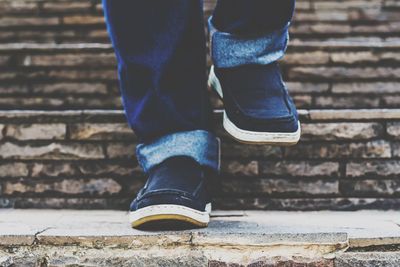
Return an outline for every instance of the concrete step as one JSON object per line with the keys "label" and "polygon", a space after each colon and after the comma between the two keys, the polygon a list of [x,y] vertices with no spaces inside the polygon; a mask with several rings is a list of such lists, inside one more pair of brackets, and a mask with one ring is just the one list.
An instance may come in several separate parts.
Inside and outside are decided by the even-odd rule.
{"label": "concrete step", "polygon": [[158,232],[154,231],[139,231],[131,229],[128,223],[126,212],[105,211],[25,210],[0,210],[0,266],[167,266],[296,266],[319,266],[338,267],[359,266],[368,267],[400,265],[400,228],[399,213],[392,211],[332,212],[271,212],[249,211],[215,211],[212,215],[212,219],[208,228],[195,230]]}
{"label": "concrete step", "polygon": [[[222,175],[216,183],[215,206],[221,209],[315,210],[328,209],[350,210],[359,209],[392,209],[400,207],[399,179],[400,175],[400,109],[375,109],[371,110],[300,110],[303,132],[302,141],[295,147],[254,146],[236,143],[218,126],[217,132],[222,139]],[[14,110],[0,112],[0,207],[45,208],[112,208],[125,209],[145,180],[136,162],[135,153],[136,138],[127,125],[122,110],[71,110],[55,111]],[[216,124],[221,126],[221,111],[215,111]]]}
{"label": "concrete step", "polygon": [[[111,45],[98,43],[68,44],[44,44],[10,43],[0,45],[0,109],[110,109],[121,108],[115,58]],[[281,62],[284,77],[298,107],[307,109],[348,108],[356,109],[363,108],[396,108],[400,106],[400,40],[384,41],[380,39],[364,40],[351,40],[341,39],[321,41],[306,41],[297,39],[292,41],[286,56]],[[214,107],[221,108],[222,104],[215,95],[212,95]]]}

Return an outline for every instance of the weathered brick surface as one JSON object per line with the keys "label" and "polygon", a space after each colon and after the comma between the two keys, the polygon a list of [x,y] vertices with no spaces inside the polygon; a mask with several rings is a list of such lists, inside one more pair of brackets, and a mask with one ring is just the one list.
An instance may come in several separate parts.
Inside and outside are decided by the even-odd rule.
{"label": "weathered brick surface", "polygon": [[388,123],[387,130],[388,135],[394,138],[395,139],[400,139],[400,123],[398,122],[394,122],[396,123]]}
{"label": "weathered brick surface", "polygon": [[290,70],[289,74],[289,78],[293,79],[312,80],[330,80],[334,79],[338,81],[348,81],[360,79],[370,80],[377,79],[398,79],[400,76],[400,68],[382,67],[363,67],[355,67],[351,68],[347,67],[295,67]]}
{"label": "weathered brick surface", "polygon": [[[341,1],[331,0],[298,0],[296,13],[291,29],[291,42],[286,55],[281,61],[285,81],[298,107],[305,109],[300,112],[303,128],[302,142],[294,147],[251,146],[235,142],[220,127],[217,132],[222,139],[222,176],[215,200],[216,207],[223,208],[289,209],[306,210],[317,209],[400,208],[399,195],[400,121],[400,14],[398,1],[362,0]],[[0,4],[0,110],[28,109],[47,110],[60,110],[51,112],[29,111],[0,112],[0,207],[125,208],[145,180],[135,158],[135,148],[137,141],[120,110],[122,106],[119,94],[115,57],[105,28],[100,1],[2,0]],[[205,15],[210,16],[215,0],[207,0],[205,4]],[[214,108],[221,109],[224,104],[213,95],[212,101]]]}
{"label": "weathered brick surface", "polygon": [[259,163],[261,168],[261,173],[267,176],[294,177],[316,177],[314,176],[323,177],[337,177],[339,173],[339,164],[335,162],[309,162],[283,161],[275,162],[267,161]]}
{"label": "weathered brick surface", "polygon": [[111,143],[107,145],[106,150],[107,156],[112,159],[114,158],[125,159],[133,159],[135,156],[136,148],[136,144],[130,143]]}
{"label": "weathered brick surface", "polygon": [[373,161],[351,162],[347,163],[346,174],[349,177],[370,177],[374,178],[385,177],[396,177],[400,176],[400,160],[375,160]]}
{"label": "weathered brick surface", "polygon": [[46,177],[77,176],[81,174],[78,167],[73,163],[69,162],[62,162],[40,163],[38,162],[33,164],[31,173],[32,177]]}
{"label": "weathered brick surface", "polygon": [[222,181],[221,190],[223,194],[237,195],[287,195],[322,195],[339,194],[339,182],[331,180],[303,180],[281,179],[255,179],[249,180],[227,179]]}
{"label": "weathered brick surface", "polygon": [[263,145],[258,146],[242,144],[237,143],[230,139],[225,135],[227,142],[222,141],[221,149],[225,151],[223,157],[230,158],[256,158],[260,157],[267,158],[280,158],[282,155],[282,151],[280,147],[269,146]]}
{"label": "weathered brick surface", "polygon": [[[367,0],[358,1],[354,4],[347,1],[305,1],[298,1],[297,9],[291,29],[292,41],[286,57],[282,61],[285,78],[298,106],[306,108],[397,108],[400,104],[400,93],[397,84],[400,75],[398,65],[400,61],[399,38],[400,12],[386,1],[378,1],[372,4]],[[1,90],[1,94],[10,95],[0,102],[0,107],[9,109],[15,106],[38,109],[83,108],[102,108],[102,103],[105,108],[121,108],[118,92],[105,90],[111,83],[116,82],[115,59],[107,34],[102,13],[101,1],[31,1],[25,0],[17,1],[5,0],[0,3],[0,10],[4,15],[0,20],[0,42],[14,48],[16,43],[62,44],[82,44],[80,49],[39,49],[0,51],[0,65],[5,67],[0,76],[0,81],[6,81],[8,88],[12,87],[16,88],[17,84],[28,85],[34,93],[40,93],[37,98],[32,98],[30,90],[25,92],[25,97],[15,97],[12,92]],[[54,87],[40,89],[41,80],[48,81],[50,77],[53,81]],[[215,1],[205,2],[206,17],[211,14]],[[100,49],[90,48],[93,43],[106,44],[110,47]],[[76,84],[76,89],[71,86],[55,86],[59,84]],[[70,98],[71,92],[82,97]],[[87,84],[80,91],[80,84]],[[95,91],[94,86],[99,86],[99,91]]]}
{"label": "weathered brick surface", "polygon": [[330,110],[309,110],[308,116],[313,120],[322,120],[326,121],[341,120],[391,120],[389,119],[398,120],[400,117],[400,109],[364,109],[355,111],[351,109],[332,109]]}
{"label": "weathered brick surface", "polygon": [[19,98],[13,97],[4,97],[0,98],[0,105],[2,105],[4,109],[11,109],[17,106],[22,106],[27,109],[39,109],[45,106],[52,109],[77,108],[87,105],[91,108],[112,108],[117,107],[121,108],[122,106],[121,102],[119,97],[112,97],[104,98],[103,96],[99,97],[94,96],[94,98],[88,99],[88,97],[74,96],[71,95],[67,96],[63,96],[51,97],[47,96],[43,97],[42,96],[32,97],[32,93],[29,97],[21,96]]}
{"label": "weathered brick surface", "polygon": [[307,65],[325,64],[329,63],[330,58],[328,53],[327,52],[315,51],[317,52],[303,53],[288,53],[285,58],[285,64],[302,65],[304,64]]}
{"label": "weathered brick surface", "polygon": [[400,180],[378,180],[366,179],[368,180],[356,181],[346,181],[342,183],[341,187],[341,191],[345,194],[351,195],[374,196],[372,195],[379,196],[399,196],[400,190]]}
{"label": "weathered brick surface", "polygon": [[315,159],[326,158],[335,158],[339,159],[354,158],[360,158],[364,159],[369,158],[391,158],[391,146],[389,142],[382,140],[378,140],[365,143],[361,143],[357,142],[347,144],[325,143],[302,143],[294,147],[286,148],[285,156],[291,158],[303,158],[303,157]]}
{"label": "weathered brick surface", "polygon": [[34,194],[39,196],[43,194],[53,194],[55,193],[71,195],[80,195],[85,194],[89,196],[94,195],[100,196],[103,195],[111,195],[119,193],[122,189],[120,184],[111,179],[105,178],[97,178],[93,179],[68,179],[55,181],[47,180],[24,180],[5,182],[3,184],[3,194],[7,195],[26,194]]}
{"label": "weathered brick surface", "polygon": [[104,23],[104,19],[102,17],[90,15],[75,15],[71,16],[65,16],[63,19],[63,23],[67,25],[71,24],[74,25],[96,25]]}
{"label": "weathered brick surface", "polygon": [[107,88],[106,84],[98,83],[52,83],[48,84],[34,84],[33,87],[32,92],[36,94],[53,94],[57,93],[72,94],[107,94]]}
{"label": "weathered brick surface", "polygon": [[393,94],[400,92],[400,83],[394,82],[372,82],[368,83],[336,83],[332,85],[332,92],[339,94],[355,94],[359,93],[372,94],[377,95],[386,93]]}
{"label": "weathered brick surface", "polygon": [[322,93],[326,93],[329,91],[330,85],[327,83],[310,83],[292,82],[287,82],[286,84],[290,91],[295,94],[299,93],[304,94]]}
{"label": "weathered brick surface", "polygon": [[296,95],[291,98],[296,102],[296,106],[299,108],[308,108],[312,106],[312,100],[313,102],[312,96],[308,95]]}
{"label": "weathered brick surface", "polygon": [[36,55],[28,56],[24,59],[23,64],[25,66],[57,66],[55,67],[64,66],[68,66],[91,67],[115,67],[116,63],[114,54],[109,54],[101,53],[99,54],[75,54],[53,55]]}
{"label": "weathered brick surface", "polygon": [[13,84],[11,85],[0,85],[0,93],[1,95],[14,94],[12,95],[18,94],[16,95],[23,94],[27,94],[29,91],[27,86],[19,84]]}
{"label": "weathered brick surface", "polygon": [[60,23],[59,19],[56,17],[17,17],[3,17],[0,19],[0,23],[1,27],[20,26],[24,26],[28,25],[33,26],[52,26],[59,25]]}
{"label": "weathered brick surface", "polygon": [[7,159],[47,159],[51,160],[64,159],[100,159],[104,158],[103,150],[101,146],[96,144],[89,144],[71,143],[67,144],[57,143],[52,143],[45,145],[29,145],[17,144],[9,142],[4,143],[0,144],[0,158]]}
{"label": "weathered brick surface", "polygon": [[140,170],[136,163],[132,161],[127,161],[111,162],[107,160],[106,161],[102,161],[74,162],[49,162],[43,163],[37,162],[33,164],[32,163],[31,174],[32,177],[67,177],[90,176],[94,177],[101,176],[136,177],[140,175]]}
{"label": "weathered brick surface", "polygon": [[89,11],[92,6],[91,2],[87,1],[83,1],[85,2],[44,2],[42,6],[42,11],[45,12],[60,12],[64,13],[73,12],[80,12]]}
{"label": "weathered brick surface", "polygon": [[37,12],[38,8],[37,4],[35,3],[23,2],[11,1],[7,2],[3,0],[0,4],[0,12],[3,14],[16,14],[33,13]]}
{"label": "weathered brick surface", "polygon": [[400,156],[400,143],[398,142],[394,143],[393,142],[392,149],[392,153],[394,158],[399,158]]}
{"label": "weathered brick surface", "polygon": [[337,108],[337,109],[350,107],[355,108],[379,108],[381,102],[381,98],[369,98],[357,96],[317,96],[313,99],[315,99],[315,108],[324,108],[328,107],[333,108]]}
{"label": "weathered brick surface", "polygon": [[[348,112],[336,113],[334,118],[314,121],[307,111],[300,111],[307,123],[304,123],[304,140],[297,146],[284,148],[264,145],[257,146],[238,143],[229,138],[221,128],[218,132],[222,139],[222,166],[221,181],[215,181],[216,206],[229,209],[226,199],[237,198],[231,208],[282,209],[321,209],[338,207],[342,209],[367,208],[392,208],[397,205],[392,199],[400,194],[398,188],[400,146],[390,133],[389,128],[397,125],[397,120],[384,120],[364,122],[364,116],[352,121],[336,122],[348,118]],[[0,156],[3,161],[0,165],[0,186],[2,190],[2,197],[7,200],[3,206],[30,207],[57,207],[61,205],[76,207],[86,204],[95,207],[124,207],[144,182],[145,178],[135,158],[135,148],[137,140],[127,124],[121,111],[98,111],[36,112],[0,112],[0,123],[4,137],[0,144]],[[120,200],[107,200],[110,195]],[[288,196],[298,200],[286,200]],[[92,197],[98,198],[91,200],[84,200]],[[371,118],[377,117],[369,112]],[[38,198],[47,200],[40,202]]]}
{"label": "weathered brick surface", "polygon": [[23,177],[28,176],[29,172],[29,168],[27,164],[26,163],[16,162],[14,163],[1,163],[0,166],[0,177]]}
{"label": "weathered brick surface", "polygon": [[69,129],[70,131],[70,138],[78,140],[100,140],[115,139],[113,140],[123,139],[134,140],[134,135],[130,127],[126,123],[116,124],[96,123],[98,124],[71,124]]}
{"label": "weathered brick surface", "polygon": [[221,167],[221,171],[225,173],[228,173],[235,176],[257,176],[259,173],[259,162],[254,160],[249,162],[245,162],[235,161],[224,160],[222,163]]}
{"label": "weathered brick surface", "polygon": [[382,125],[375,123],[356,123],[330,123],[318,124],[320,123],[312,124],[303,124],[302,130],[303,132],[303,140],[362,140],[366,140],[378,137],[382,135],[383,129]]}
{"label": "weathered brick surface", "polygon": [[383,96],[382,99],[383,102],[386,106],[391,107],[399,107],[400,105],[400,96],[395,95],[393,96]]}
{"label": "weathered brick surface", "polygon": [[[8,93],[1,91],[5,96],[0,103],[0,107],[9,108],[13,105],[28,108],[54,108],[65,107],[100,108],[102,101],[107,108],[121,107],[118,90],[108,90],[110,85],[116,83],[117,77],[115,58],[110,46],[99,49],[89,44],[83,44],[79,50],[75,45],[55,45],[44,45],[32,46],[21,55],[21,50],[19,46],[7,45],[3,46],[4,52],[18,54],[10,57],[0,55],[0,62],[10,69],[1,73],[0,79],[6,81],[6,88],[30,87],[38,97],[32,100],[31,90],[26,90],[23,98],[16,98],[12,90]],[[287,56],[282,62],[285,78],[298,106],[310,108],[365,108],[398,107],[400,94],[397,84],[398,69],[393,67],[400,54],[398,47],[392,52],[375,53],[377,61],[364,62],[374,50],[385,50],[379,46],[367,48],[371,51],[356,52],[350,45],[347,52],[338,52],[335,43],[326,43],[327,47],[309,45],[307,41],[296,41],[289,49]],[[80,96],[79,100],[64,100],[72,94]],[[360,65],[371,65],[361,69]],[[347,45],[353,44],[348,40]],[[377,95],[371,98],[370,94]],[[44,86],[43,81],[48,82]]]}
{"label": "weathered brick surface", "polygon": [[5,131],[5,136],[13,139],[20,140],[51,140],[56,139],[60,140],[65,139],[66,133],[66,124],[23,124],[21,125],[7,125]]}

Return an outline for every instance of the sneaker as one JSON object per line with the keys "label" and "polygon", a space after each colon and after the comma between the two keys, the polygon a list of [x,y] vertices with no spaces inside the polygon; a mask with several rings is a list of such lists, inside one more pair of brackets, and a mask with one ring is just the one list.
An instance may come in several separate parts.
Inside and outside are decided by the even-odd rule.
{"label": "sneaker", "polygon": [[226,131],[234,138],[241,142],[255,144],[286,145],[295,145],[299,141],[301,133],[300,125],[296,108],[282,80],[281,73],[278,64],[275,62],[268,65],[248,65],[231,68],[211,68],[208,84],[213,89],[214,89],[223,101],[224,105],[224,112],[223,125]]}
{"label": "sneaker", "polygon": [[131,224],[133,228],[148,229],[181,229],[202,227],[206,227],[210,221],[211,203],[207,185],[207,181],[214,172],[210,169],[201,165],[191,157],[183,156],[170,158],[161,163],[150,170],[148,180],[131,204],[129,216]]}

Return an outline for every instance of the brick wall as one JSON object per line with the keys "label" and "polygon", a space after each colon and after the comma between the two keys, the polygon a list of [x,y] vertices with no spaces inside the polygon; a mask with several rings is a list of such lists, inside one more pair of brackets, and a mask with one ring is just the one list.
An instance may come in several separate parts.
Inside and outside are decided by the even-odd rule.
{"label": "brick wall", "polygon": [[[399,207],[400,188],[398,178],[400,174],[400,117],[399,112],[386,110],[380,113],[367,111],[350,114],[344,110],[311,111],[303,110],[301,118],[304,126],[303,140],[298,146],[285,148],[266,146],[243,145],[226,138],[224,131],[219,130],[219,134],[223,139],[223,153],[222,175],[216,205],[222,208],[322,209],[382,208]],[[0,147],[0,178],[4,206],[29,207],[84,207],[88,203],[94,207],[123,208],[144,182],[144,178],[134,159],[135,137],[127,126],[122,111],[88,111],[56,111],[52,112],[32,111],[4,111],[0,113],[1,142]],[[220,120],[220,113],[215,113],[216,120]]]}
{"label": "brick wall", "polygon": [[[116,78],[115,58],[109,43],[102,16],[101,5],[96,1],[51,1],[27,0],[17,1],[1,0],[0,5],[0,48],[0,95],[0,109],[12,109],[17,106],[28,109],[110,109],[121,108]],[[400,9],[396,1],[368,1],[298,0],[296,15],[291,30],[291,44],[281,65],[297,105],[301,108],[397,108],[400,104],[400,36]],[[209,15],[213,1],[206,1],[206,15]]]}
{"label": "brick wall", "polygon": [[[220,208],[292,209],[299,210],[321,209],[400,208],[400,6],[397,1],[367,0],[298,0],[295,20],[291,29],[292,39],[287,55],[281,63],[285,78],[299,108],[304,127],[302,141],[295,147],[252,146],[235,143],[220,128],[219,133],[223,141],[223,170],[215,200],[216,206]],[[145,180],[136,162],[134,152],[136,138],[126,124],[121,110],[114,56],[106,34],[99,1],[29,0],[0,0],[0,116],[0,207],[109,208],[125,208]],[[221,103],[212,95],[216,121],[220,124]],[[214,1],[206,1],[207,16]]]}

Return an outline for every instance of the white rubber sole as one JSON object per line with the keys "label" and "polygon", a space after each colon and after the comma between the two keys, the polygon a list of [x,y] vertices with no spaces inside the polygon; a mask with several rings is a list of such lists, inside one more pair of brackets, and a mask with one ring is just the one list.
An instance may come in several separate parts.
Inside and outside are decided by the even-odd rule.
{"label": "white rubber sole", "polygon": [[208,203],[204,212],[199,211],[191,208],[179,205],[169,205],[167,204],[150,206],[133,211],[129,213],[129,220],[133,228],[137,228],[146,223],[167,220],[171,220],[180,221],[192,224],[199,227],[206,227],[210,220],[211,207],[211,203]]}
{"label": "white rubber sole", "polygon": [[[297,132],[258,132],[245,130],[238,127],[229,119],[225,111],[224,110],[223,123],[223,127],[232,137],[241,142],[248,143],[260,144],[283,145],[294,145],[298,143],[300,139],[301,135],[301,126],[299,121]],[[210,72],[208,82],[208,86],[215,90],[219,96],[223,99],[223,93],[221,85],[218,78],[216,76],[214,70],[214,66],[212,66]]]}

